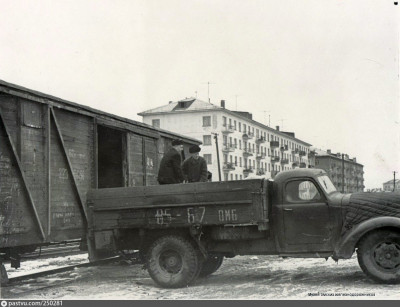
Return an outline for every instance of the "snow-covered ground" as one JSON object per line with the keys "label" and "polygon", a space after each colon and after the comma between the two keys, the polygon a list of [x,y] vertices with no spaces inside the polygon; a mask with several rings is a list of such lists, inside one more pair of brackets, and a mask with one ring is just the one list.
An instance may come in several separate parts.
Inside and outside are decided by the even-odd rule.
{"label": "snow-covered ground", "polygon": [[[337,264],[333,260],[280,258],[273,256],[239,256],[231,259],[225,259],[221,268],[211,276],[197,280],[195,284],[187,288],[177,289],[164,289],[157,286],[152,280],[142,265],[127,265],[122,262],[93,267],[79,268],[71,272],[61,273],[4,287],[1,294],[2,298],[35,299],[146,299],[154,300],[173,299],[205,299],[210,300],[229,299],[328,299],[400,299],[400,285],[383,285],[372,282],[365,276],[359,267],[356,258],[341,261]],[[22,270],[33,271],[48,265],[60,265],[67,263],[86,261],[87,255],[78,255],[62,258],[42,260],[36,260],[23,263],[23,267],[15,271],[8,269],[10,278],[16,274],[22,274]]]}

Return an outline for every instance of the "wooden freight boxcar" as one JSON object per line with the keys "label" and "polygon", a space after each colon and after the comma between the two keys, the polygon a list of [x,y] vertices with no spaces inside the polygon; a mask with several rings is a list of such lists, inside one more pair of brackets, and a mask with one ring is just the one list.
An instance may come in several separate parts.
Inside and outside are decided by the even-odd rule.
{"label": "wooden freight boxcar", "polygon": [[174,138],[181,138],[184,142],[184,152],[188,153],[188,148],[194,144],[201,144],[197,140],[152,127],[138,122],[107,113],[8,83],[0,81],[0,239],[0,252],[4,258],[14,258],[13,266],[19,266],[19,255],[40,245],[85,237],[87,221],[86,192],[91,188],[125,187],[157,184],[157,173],[160,160]]}

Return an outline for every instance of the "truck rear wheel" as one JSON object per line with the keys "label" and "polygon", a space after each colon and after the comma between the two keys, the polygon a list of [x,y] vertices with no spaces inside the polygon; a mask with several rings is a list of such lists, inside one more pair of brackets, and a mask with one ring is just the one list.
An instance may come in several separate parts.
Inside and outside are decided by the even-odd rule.
{"label": "truck rear wheel", "polygon": [[366,275],[377,281],[385,283],[400,283],[400,233],[387,230],[378,230],[372,232],[361,239],[360,244],[359,242],[357,253],[359,265]]}
{"label": "truck rear wheel", "polygon": [[210,255],[204,262],[201,270],[199,275],[200,277],[204,277],[210,275],[218,270],[222,264],[223,260],[223,256],[214,255]]}
{"label": "truck rear wheel", "polygon": [[153,280],[160,286],[168,288],[177,288],[186,286],[195,280],[201,264],[200,262],[199,255],[194,245],[188,240],[179,236],[170,235],[162,237],[156,240],[150,247],[147,254],[148,257],[147,262],[148,271]]}

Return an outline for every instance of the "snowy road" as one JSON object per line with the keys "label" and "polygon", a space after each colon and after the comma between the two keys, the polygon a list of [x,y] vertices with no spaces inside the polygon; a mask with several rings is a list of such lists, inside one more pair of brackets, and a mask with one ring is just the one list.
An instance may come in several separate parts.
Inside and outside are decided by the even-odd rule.
{"label": "snowy road", "polygon": [[[400,299],[400,285],[380,285],[369,280],[363,273],[359,267],[356,258],[340,261],[337,265],[333,260],[315,259],[282,259],[275,256],[240,256],[230,259],[225,259],[221,268],[214,274],[206,278],[200,279],[191,287],[180,289],[164,289],[156,286],[142,265],[109,264],[101,266],[75,269],[75,271],[39,278],[3,288],[1,294],[2,298],[37,299],[365,299]],[[10,277],[17,273],[10,272]]]}

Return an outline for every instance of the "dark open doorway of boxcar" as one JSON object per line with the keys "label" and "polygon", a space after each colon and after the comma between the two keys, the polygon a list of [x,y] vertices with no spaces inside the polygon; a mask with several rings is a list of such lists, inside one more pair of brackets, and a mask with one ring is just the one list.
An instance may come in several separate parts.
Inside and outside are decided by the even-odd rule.
{"label": "dark open doorway of boxcar", "polygon": [[121,131],[98,125],[97,127],[98,141],[98,188],[124,187],[124,174],[123,167],[125,156],[124,143],[125,133]]}

